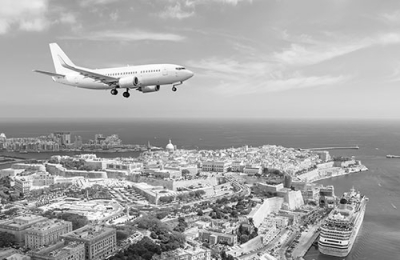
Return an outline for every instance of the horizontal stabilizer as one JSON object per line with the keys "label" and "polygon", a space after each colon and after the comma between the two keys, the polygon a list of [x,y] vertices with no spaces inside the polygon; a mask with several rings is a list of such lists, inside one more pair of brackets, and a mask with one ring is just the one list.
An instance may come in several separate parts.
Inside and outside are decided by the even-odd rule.
{"label": "horizontal stabilizer", "polygon": [[65,77],[65,75],[54,73],[45,71],[37,70],[32,70],[35,72],[43,74],[50,76],[59,77]]}

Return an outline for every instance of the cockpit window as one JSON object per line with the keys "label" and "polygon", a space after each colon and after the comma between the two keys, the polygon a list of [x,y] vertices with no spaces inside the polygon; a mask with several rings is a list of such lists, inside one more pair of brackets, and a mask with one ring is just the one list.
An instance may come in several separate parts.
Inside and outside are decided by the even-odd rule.
{"label": "cockpit window", "polygon": [[176,70],[184,70],[186,68],[182,67],[176,67]]}

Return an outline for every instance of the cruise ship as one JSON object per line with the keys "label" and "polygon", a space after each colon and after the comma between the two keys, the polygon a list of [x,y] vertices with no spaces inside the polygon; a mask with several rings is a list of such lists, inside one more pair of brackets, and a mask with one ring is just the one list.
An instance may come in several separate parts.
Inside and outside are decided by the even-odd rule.
{"label": "cruise ship", "polygon": [[354,187],[348,192],[344,193],[339,203],[329,214],[325,221],[322,225],[318,245],[319,251],[323,254],[340,257],[344,257],[348,255],[352,248],[363,221],[366,205],[368,198],[355,191]]}

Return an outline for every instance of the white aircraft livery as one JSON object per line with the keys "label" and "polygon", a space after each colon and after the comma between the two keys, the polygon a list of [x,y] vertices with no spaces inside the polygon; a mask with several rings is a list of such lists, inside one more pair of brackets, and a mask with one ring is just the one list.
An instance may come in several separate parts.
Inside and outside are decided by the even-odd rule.
{"label": "white aircraft livery", "polygon": [[51,53],[55,68],[56,73],[38,70],[33,71],[51,76],[54,81],[56,82],[81,88],[101,90],[111,89],[111,95],[117,95],[119,88],[127,90],[122,94],[126,98],[130,97],[129,89],[135,89],[144,93],[156,92],[160,90],[160,86],[172,84],[172,90],[175,91],[177,90],[176,86],[181,85],[186,80],[193,77],[194,73],[180,65],[168,64],[157,64],[134,66],[100,69],[89,69],[77,66],[71,61],[56,43],[51,43],[50,46]]}

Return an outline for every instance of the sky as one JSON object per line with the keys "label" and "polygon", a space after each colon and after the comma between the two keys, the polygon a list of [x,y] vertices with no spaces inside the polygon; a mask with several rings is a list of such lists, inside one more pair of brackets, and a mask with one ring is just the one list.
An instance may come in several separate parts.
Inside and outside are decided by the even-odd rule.
{"label": "sky", "polygon": [[[132,0],[0,0],[0,62],[2,83],[0,89],[0,118],[222,118],[379,118],[400,119],[400,2],[396,0],[377,1],[373,0]],[[171,92],[171,86],[163,86],[158,93],[143,93],[132,91],[128,100],[121,95],[113,96],[107,91],[82,89],[55,83],[50,77],[32,72],[33,68],[55,72],[48,45],[55,41],[76,65],[92,69],[118,66],[163,63],[179,64],[194,72],[195,76],[179,87],[177,92]]]}

